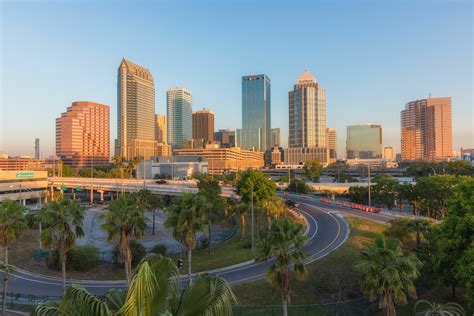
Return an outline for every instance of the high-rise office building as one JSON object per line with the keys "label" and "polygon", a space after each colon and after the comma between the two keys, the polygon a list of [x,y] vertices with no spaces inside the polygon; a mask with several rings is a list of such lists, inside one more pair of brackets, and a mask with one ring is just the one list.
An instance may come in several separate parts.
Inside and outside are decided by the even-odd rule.
{"label": "high-rise office building", "polygon": [[118,118],[117,131],[118,137],[115,144],[115,153],[122,156],[127,160],[131,160],[135,157],[140,157],[147,159],[155,155],[156,144],[155,137],[155,93],[153,77],[149,70],[126,59],[122,59],[118,71],[117,99],[118,105],[117,120]]}
{"label": "high-rise office building", "polygon": [[71,107],[68,107],[66,112],[62,113],[60,117],[56,119],[56,154],[65,164],[79,168],[99,166],[106,166],[110,164],[110,133],[109,106],[92,102],[73,102]]}
{"label": "high-rise office building", "polygon": [[40,142],[39,138],[35,138],[35,159],[40,159]]}
{"label": "high-rise office building", "polygon": [[281,144],[280,129],[281,128],[272,128],[271,131],[271,142],[273,146],[276,145],[277,145],[278,148]]}
{"label": "high-rise office building", "polygon": [[315,77],[306,70],[297,80],[294,90],[289,92],[289,142],[288,147],[293,148],[322,147],[326,148],[326,93],[325,89],[320,87]]}
{"label": "high-rise office building", "polygon": [[214,111],[207,109],[202,109],[204,110],[199,110],[192,113],[192,139],[203,139],[207,142],[212,142],[214,139]]}
{"label": "high-rise office building", "polygon": [[405,109],[401,111],[401,160],[406,161],[429,160],[446,160],[452,158],[452,125],[451,102],[451,97],[435,98],[431,98],[413,101],[406,104]]}
{"label": "high-rise office building", "polygon": [[334,128],[327,128],[327,136],[326,134],[327,140],[327,147],[329,151],[329,157],[330,161],[328,162],[336,162],[337,160],[337,136],[336,129]]}
{"label": "high-rise office building", "polygon": [[222,148],[227,148],[236,147],[236,138],[235,131],[228,129],[221,129],[216,132],[214,132],[214,140],[218,142]]}
{"label": "high-rise office building", "polygon": [[168,143],[174,148],[180,148],[184,141],[192,138],[192,92],[186,88],[178,87],[167,91],[167,135]]}
{"label": "high-rise office building", "polygon": [[239,145],[242,149],[251,150],[264,151],[272,147],[271,140],[271,81],[265,74],[242,76],[242,123],[241,136],[239,140]]}
{"label": "high-rise office building", "polygon": [[382,129],[380,125],[370,124],[363,124],[359,125],[348,126],[347,130],[346,149],[347,159],[378,159],[382,158]]}
{"label": "high-rise office building", "polygon": [[166,115],[155,114],[155,140],[159,143],[166,143],[167,141],[167,130],[166,119]]}

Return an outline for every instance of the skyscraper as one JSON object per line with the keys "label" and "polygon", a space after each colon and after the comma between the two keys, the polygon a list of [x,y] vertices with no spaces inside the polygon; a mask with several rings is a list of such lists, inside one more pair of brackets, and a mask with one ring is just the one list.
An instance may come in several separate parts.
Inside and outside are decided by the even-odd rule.
{"label": "skyscraper", "polygon": [[280,128],[275,128],[271,129],[271,144],[274,145],[272,146],[277,145],[278,148],[281,144],[280,132]]}
{"label": "skyscraper", "polygon": [[336,162],[337,160],[337,136],[336,129],[334,128],[327,128],[327,147],[329,151],[329,156],[330,162]]}
{"label": "skyscraper", "polygon": [[202,109],[204,110],[199,110],[192,113],[192,139],[203,139],[207,142],[213,141],[214,135],[214,111],[207,109]]}
{"label": "skyscraper", "polygon": [[167,91],[167,117],[168,121],[167,128],[167,135],[168,143],[174,148],[180,148],[184,140],[191,139],[192,137],[192,92],[186,88],[178,87]]}
{"label": "skyscraper", "polygon": [[35,159],[40,159],[40,142],[39,138],[35,138]]}
{"label": "skyscraper", "polygon": [[118,121],[117,128],[117,133],[118,137],[115,144],[115,153],[122,156],[127,160],[131,160],[135,157],[140,157],[147,159],[155,155],[156,142],[155,139],[155,93],[153,77],[148,69],[133,63],[123,58],[118,69],[118,79],[117,92],[118,108],[117,117]]}
{"label": "skyscraper", "polygon": [[265,74],[242,76],[242,127],[239,142],[239,147],[250,150],[264,151],[272,147],[271,140],[271,81]]}
{"label": "skyscraper", "polygon": [[236,138],[235,131],[228,129],[220,129],[219,131],[215,132],[214,133],[214,140],[220,143],[220,146],[224,148],[228,148],[235,147],[236,145]]}
{"label": "skyscraper", "polygon": [[413,101],[406,104],[405,109],[401,111],[401,157],[403,161],[432,160],[446,160],[452,158],[452,128],[451,105],[451,97],[435,98],[431,98]]}
{"label": "skyscraper", "polygon": [[394,161],[396,158],[396,150],[394,146],[385,146],[383,150],[383,158],[386,160],[390,161]]}
{"label": "skyscraper", "polygon": [[294,90],[289,92],[289,142],[288,146],[291,148],[308,148],[317,147],[326,148],[326,93],[325,89],[320,87],[315,77],[306,70],[297,80]]}
{"label": "skyscraper", "polygon": [[110,131],[109,106],[92,102],[73,102],[71,107],[68,107],[66,112],[62,113],[60,117],[56,119],[56,154],[65,164],[79,168],[99,166],[108,166],[110,163]]}
{"label": "skyscraper", "polygon": [[166,115],[155,114],[155,140],[159,143],[166,143],[167,141],[167,130],[166,119]]}
{"label": "skyscraper", "polygon": [[382,158],[382,129],[380,125],[370,124],[363,124],[359,125],[347,126],[347,134],[346,145],[347,159],[377,159]]}

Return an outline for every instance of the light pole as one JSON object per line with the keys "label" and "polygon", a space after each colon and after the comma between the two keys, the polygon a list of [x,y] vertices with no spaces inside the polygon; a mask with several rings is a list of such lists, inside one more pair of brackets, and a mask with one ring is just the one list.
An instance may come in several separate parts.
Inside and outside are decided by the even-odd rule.
{"label": "light pole", "polygon": [[370,163],[368,163],[368,202],[370,208],[371,206],[371,180],[370,167]]}
{"label": "light pole", "polygon": [[252,183],[251,190],[251,245],[252,251],[255,251],[255,241],[254,234],[255,236],[254,229],[254,224],[255,220],[254,215],[254,190],[255,186],[260,180],[260,179]]}

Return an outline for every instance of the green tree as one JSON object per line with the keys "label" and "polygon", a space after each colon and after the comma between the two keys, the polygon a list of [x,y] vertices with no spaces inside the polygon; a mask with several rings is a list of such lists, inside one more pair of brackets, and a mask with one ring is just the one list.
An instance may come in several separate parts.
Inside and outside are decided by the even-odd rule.
{"label": "green tree", "polygon": [[374,195],[379,204],[385,206],[390,210],[395,206],[395,201],[397,200],[398,186],[398,181],[390,175],[377,175],[374,179],[375,184],[373,187]]}
{"label": "green tree", "polygon": [[105,222],[100,226],[103,231],[107,232],[109,241],[116,240],[118,239],[119,245],[120,261],[124,263],[127,286],[130,286],[132,259],[130,247],[130,238],[140,238],[143,234],[146,228],[146,219],[144,215],[143,209],[134,197],[130,195],[122,195],[116,200],[109,202],[107,211],[100,215],[100,219]]}
{"label": "green tree", "polygon": [[401,183],[396,187],[397,193],[398,202],[400,207],[400,211],[403,211],[404,200],[405,201],[412,207],[412,211],[413,215],[418,215],[417,207],[419,203],[418,202],[420,197],[419,196],[418,187],[415,185],[408,183]]}
{"label": "green tree", "polygon": [[175,316],[206,315],[232,315],[232,303],[236,302],[236,298],[231,288],[225,280],[217,276],[211,275],[199,275],[193,284],[187,286],[183,291],[179,291],[178,269],[170,258],[166,258],[159,255],[152,255],[143,259],[138,266],[134,274],[128,291],[115,289],[108,291],[103,297],[96,297],[79,285],[71,286],[61,301],[45,302],[39,304],[32,313],[33,316],[64,315],[88,315],[92,316],[133,315],[171,315]]}
{"label": "green tree", "polygon": [[189,283],[191,283],[191,270],[192,250],[196,248],[197,242],[196,232],[200,231],[204,231],[207,221],[205,214],[205,200],[201,195],[188,193],[184,193],[181,197],[178,197],[173,200],[173,204],[168,211],[168,217],[164,224],[164,226],[173,230],[173,237],[179,240],[186,249],[188,258],[187,262],[188,266],[188,275]]}
{"label": "green tree", "polygon": [[227,207],[227,203],[225,198],[221,196],[221,188],[218,181],[208,176],[204,176],[199,180],[197,185],[199,190],[199,194],[203,196],[205,204],[205,215],[207,219],[208,223],[208,237],[209,241],[208,246],[208,253],[211,254],[212,242],[211,236],[212,230],[212,225],[225,217],[225,211]]}
{"label": "green tree", "polygon": [[305,163],[302,169],[303,174],[310,180],[313,182],[319,182],[319,179],[323,168],[322,165],[319,160],[314,160],[310,159],[305,162]]}
{"label": "green tree", "polygon": [[383,231],[384,236],[388,238],[395,239],[399,241],[404,247],[408,247],[408,243],[411,239],[411,236],[409,228],[410,220],[406,218],[397,218],[389,222],[390,225]]}
{"label": "green tree", "polygon": [[350,186],[348,192],[350,202],[360,204],[368,204],[368,188],[363,186]]}
{"label": "green tree", "polygon": [[39,212],[39,221],[41,222],[43,229],[40,237],[43,245],[52,249],[57,249],[61,264],[63,284],[63,294],[66,290],[66,268],[67,252],[75,247],[76,243],[76,239],[81,237],[84,235],[83,224],[85,213],[85,209],[76,201],[68,199],[63,199],[57,202],[51,202],[46,205],[46,208]]}
{"label": "green tree", "polygon": [[452,296],[455,297],[457,285],[469,287],[466,283],[467,279],[461,277],[467,267],[464,259],[474,244],[474,178],[470,178],[462,181],[457,187],[453,198],[449,204],[449,211],[444,221],[440,224],[432,228],[427,232],[426,237],[427,242],[417,249],[418,255],[423,263],[423,272],[438,285],[451,286],[452,290]]}
{"label": "green tree", "polygon": [[[9,265],[9,250],[11,243],[17,239],[21,234],[25,230],[28,228],[24,217],[22,214],[24,207],[16,201],[10,200],[5,200],[0,205],[0,244],[3,249],[3,260],[6,267]],[[3,284],[2,315],[5,315],[6,299],[9,275],[9,269],[7,268],[3,270]]]}
{"label": "green tree", "polygon": [[268,225],[269,228],[271,225],[272,220],[278,219],[282,215],[286,214],[286,207],[285,203],[280,197],[276,196],[269,199],[267,200],[262,203],[261,208],[263,212],[267,219]]}
{"label": "green tree", "polygon": [[292,179],[289,184],[286,191],[299,193],[305,194],[307,193],[309,189],[304,180],[296,179]]}
{"label": "green tree", "polygon": [[257,171],[246,171],[241,174],[240,178],[237,183],[235,190],[236,194],[241,196],[243,203],[250,204],[252,195],[253,195],[253,200],[255,205],[259,205],[261,201],[268,199],[276,195],[276,186],[274,182],[269,179],[266,175],[261,172]]}
{"label": "green tree", "polygon": [[379,299],[379,308],[382,308],[387,316],[396,315],[395,304],[405,304],[407,300],[405,292],[416,299],[416,289],[414,283],[419,274],[418,270],[421,265],[420,261],[414,256],[406,256],[399,246],[399,241],[392,239],[387,239],[382,236],[378,236],[372,245],[365,248],[362,253],[364,257],[356,263],[355,267],[360,275],[360,283],[362,291],[372,300]]}
{"label": "green tree", "polygon": [[294,270],[296,278],[301,280],[306,277],[307,271],[304,265],[304,260],[307,255],[302,249],[307,240],[303,225],[294,222],[288,218],[281,218],[272,223],[266,235],[259,244],[257,261],[264,261],[275,257],[275,261],[270,267],[266,274],[266,280],[275,288],[280,289],[282,300],[282,310],[284,316],[288,315],[287,306],[290,302],[290,287],[289,278],[291,269]]}
{"label": "green tree", "polygon": [[418,178],[421,177],[428,177],[442,172],[442,170],[438,164],[437,163],[427,162],[413,162],[415,163],[410,163],[407,167],[405,172],[405,176],[409,176]]}
{"label": "green tree", "polygon": [[459,181],[456,177],[449,175],[436,175],[431,177],[424,177],[417,180],[416,188],[419,195],[418,206],[419,210],[425,213],[429,217],[444,219],[447,209],[449,200],[454,196],[456,186]]}
{"label": "green tree", "polygon": [[458,161],[450,161],[446,163],[446,168],[445,166],[446,173],[457,176],[469,176],[473,177],[474,175],[474,166],[470,163],[468,161],[460,160]]}
{"label": "green tree", "polygon": [[119,176],[121,180],[121,185],[123,190],[124,167],[125,159],[125,158],[119,155],[114,155],[112,159],[113,163],[118,170],[119,170],[118,176]]}

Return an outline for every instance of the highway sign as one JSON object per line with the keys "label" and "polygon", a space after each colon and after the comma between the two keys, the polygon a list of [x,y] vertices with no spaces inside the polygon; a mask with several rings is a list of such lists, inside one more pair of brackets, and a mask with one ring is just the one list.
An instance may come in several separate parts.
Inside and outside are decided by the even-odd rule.
{"label": "highway sign", "polygon": [[16,176],[16,178],[31,178],[35,176],[35,173],[17,173]]}

